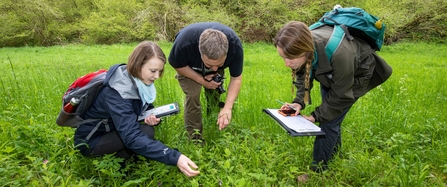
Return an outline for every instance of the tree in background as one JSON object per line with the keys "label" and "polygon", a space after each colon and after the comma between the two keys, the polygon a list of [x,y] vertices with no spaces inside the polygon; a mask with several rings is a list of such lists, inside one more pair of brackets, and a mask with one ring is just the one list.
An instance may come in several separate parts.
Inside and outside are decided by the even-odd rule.
{"label": "tree in background", "polygon": [[185,26],[194,22],[213,21],[220,22],[233,28],[244,42],[270,42],[277,31],[283,24],[292,20],[297,20],[310,24],[316,21],[336,4],[340,4],[345,7],[354,6],[360,7],[377,16],[384,18],[387,28],[385,39],[386,44],[402,40],[419,40],[439,42],[445,43],[447,26],[447,2],[443,0],[429,0],[425,1],[407,0],[390,1],[374,0],[361,1],[349,0],[328,1],[320,0],[311,1],[303,0],[223,0],[219,1],[209,0],[132,0],[125,1],[109,0],[2,0],[0,6],[0,47],[13,46],[46,46],[73,43],[98,44],[128,43],[146,40],[154,40],[173,41],[176,33]]}

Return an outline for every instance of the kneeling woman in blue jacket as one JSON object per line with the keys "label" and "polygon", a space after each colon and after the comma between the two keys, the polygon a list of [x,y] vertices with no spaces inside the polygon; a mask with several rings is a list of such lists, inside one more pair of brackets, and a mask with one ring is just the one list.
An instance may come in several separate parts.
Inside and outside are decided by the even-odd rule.
{"label": "kneeling woman in blue jacket", "polygon": [[156,90],[154,85],[154,81],[162,76],[166,59],[165,55],[158,45],[152,42],[144,41],[137,46],[129,57],[127,65],[115,65],[110,68],[104,81],[104,87],[101,91],[90,109],[84,114],[83,119],[108,119],[106,125],[100,125],[98,129],[94,130],[99,120],[97,121],[80,125],[76,130],[74,137],[74,141],[75,145],[84,156],[96,156],[114,153],[117,157],[129,158],[134,154],[138,154],[151,159],[170,165],[175,165],[188,177],[198,175],[200,172],[191,168],[197,169],[196,164],[187,157],[176,150],[168,147],[162,143],[154,139],[154,125],[160,124],[160,119],[152,115],[148,117],[143,121],[147,124],[142,125],[137,121],[137,117],[144,111],[153,108],[152,104],[156,97]]}

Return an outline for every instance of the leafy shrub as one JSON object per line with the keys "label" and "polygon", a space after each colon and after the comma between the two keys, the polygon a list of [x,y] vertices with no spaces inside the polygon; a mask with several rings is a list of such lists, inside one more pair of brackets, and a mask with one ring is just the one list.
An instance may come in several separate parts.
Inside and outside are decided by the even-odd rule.
{"label": "leafy shrub", "polygon": [[388,27],[385,37],[385,44],[389,44],[403,40],[417,41],[422,40],[442,43],[446,41],[447,13],[447,4],[442,0],[416,1],[412,0],[392,1],[368,0],[363,1],[347,0],[312,1],[300,0],[246,0],[238,1],[224,0],[220,1],[206,0],[150,0],[146,1],[136,0],[123,1],[91,0],[62,0],[58,1],[42,0],[38,1],[26,0],[5,0],[0,2],[0,20],[4,24],[0,24],[0,46],[17,46],[36,45],[45,46],[77,42],[92,44],[105,44],[138,42],[142,40],[156,40],[173,41],[176,33],[185,26],[194,22],[211,21],[220,22],[232,27],[244,42],[271,41],[281,27],[289,21],[296,20],[311,24],[332,8],[336,4],[340,4],[345,7],[354,6],[363,8],[374,15],[383,18]]}
{"label": "leafy shrub", "polygon": [[188,23],[184,18],[187,13],[186,8],[181,6],[177,1],[169,0],[164,1],[149,1],[144,10],[146,20],[154,25],[155,36],[151,38],[146,39],[152,40],[156,40],[173,41],[175,35],[182,27]]}
{"label": "leafy shrub", "polygon": [[142,4],[137,2],[115,1],[100,0],[95,2],[95,6],[98,7],[98,11],[90,13],[90,15],[83,20],[81,24],[83,28],[82,41],[89,44],[96,44],[94,43],[104,44],[123,43],[130,42],[153,35],[152,28],[148,27],[146,24],[138,25],[139,22],[132,22],[132,18],[136,16],[138,11],[142,6]]}
{"label": "leafy shrub", "polygon": [[41,1],[21,0],[16,1],[5,1],[0,3],[0,9],[2,13],[0,19],[2,22],[0,29],[1,42],[0,46],[12,46],[35,45],[48,45],[52,44],[55,37],[52,35],[57,35],[57,30],[53,30],[48,26],[56,22],[61,15],[57,8],[52,8],[48,2]]}

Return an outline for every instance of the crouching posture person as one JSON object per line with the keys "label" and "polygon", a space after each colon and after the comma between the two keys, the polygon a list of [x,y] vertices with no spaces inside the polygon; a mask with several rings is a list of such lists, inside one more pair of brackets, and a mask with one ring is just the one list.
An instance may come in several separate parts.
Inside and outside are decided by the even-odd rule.
{"label": "crouching posture person", "polygon": [[96,129],[97,121],[80,125],[76,130],[74,137],[74,141],[75,145],[84,156],[97,156],[114,153],[116,157],[129,158],[135,154],[141,155],[146,158],[161,162],[170,165],[176,166],[188,177],[199,175],[196,164],[187,157],[176,150],[168,147],[159,141],[154,139],[154,126],[160,123],[160,119],[152,115],[144,119],[144,124],[140,124],[137,120],[138,116],[143,112],[152,108],[152,104],[156,97],[156,90],[154,85],[154,81],[162,76],[166,59],[165,55],[162,51],[159,46],[152,42],[144,41],[139,44],[133,51],[129,57],[127,65],[115,65],[110,68],[104,81],[104,87],[99,94],[90,109],[87,110],[83,117],[85,119],[107,119],[106,124],[102,124]]}
{"label": "crouching posture person", "polygon": [[291,104],[282,105],[282,109],[288,108],[289,105],[297,109],[296,114],[298,115],[306,106],[306,101],[310,101],[309,93],[312,88],[312,83],[315,78],[320,84],[320,90],[322,99],[322,103],[308,116],[303,116],[309,121],[320,124],[321,129],[326,135],[317,135],[314,144],[313,153],[312,170],[319,172],[328,169],[328,163],[331,159],[339,150],[341,146],[341,124],[352,105],[362,96],[377,86],[385,82],[391,75],[392,69],[375,51],[368,43],[359,38],[349,42],[345,37],[342,41],[339,47],[330,59],[326,58],[325,47],[333,31],[333,27],[328,26],[324,26],[319,29],[310,31],[307,25],[301,22],[293,21],[286,24],[277,34],[274,40],[274,44],[279,55],[284,59],[285,65],[292,69],[293,82],[297,89],[296,96]]}
{"label": "crouching posture person", "polygon": [[[219,107],[220,111],[217,117],[217,123],[219,131],[225,128],[230,124],[232,117],[232,109],[241,87],[242,82],[243,62],[243,49],[241,41],[235,32],[227,26],[216,22],[202,22],[192,24],[187,26],[178,32],[171,50],[168,60],[170,64],[177,72],[175,76],[185,94],[184,123],[190,139],[196,143],[204,143],[203,134],[202,109],[200,100],[202,86],[204,89],[207,106],[207,114],[210,115],[212,111]],[[225,102],[220,102],[220,94],[224,93],[223,80],[225,68],[229,68],[230,78],[227,95]]]}

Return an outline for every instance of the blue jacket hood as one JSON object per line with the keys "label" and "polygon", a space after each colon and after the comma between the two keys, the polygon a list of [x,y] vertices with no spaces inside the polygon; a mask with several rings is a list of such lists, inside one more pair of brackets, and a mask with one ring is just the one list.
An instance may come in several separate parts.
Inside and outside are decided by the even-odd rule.
{"label": "blue jacket hood", "polygon": [[137,88],[131,75],[130,76],[127,70],[127,65],[115,65],[110,68],[104,81],[104,85],[110,87],[114,89],[120,94],[123,99],[140,99]]}

